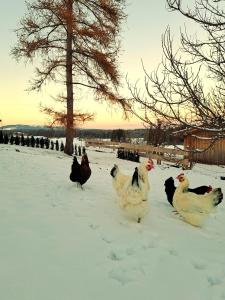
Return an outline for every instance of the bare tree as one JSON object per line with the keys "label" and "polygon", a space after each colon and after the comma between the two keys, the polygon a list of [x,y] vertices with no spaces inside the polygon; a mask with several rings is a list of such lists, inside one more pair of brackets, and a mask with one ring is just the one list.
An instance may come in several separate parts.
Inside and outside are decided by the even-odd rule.
{"label": "bare tree", "polygon": [[132,100],[131,110],[146,123],[155,125],[155,120],[159,118],[174,126],[181,125],[186,128],[197,128],[209,131],[215,130],[214,140],[224,137],[225,123],[225,44],[225,11],[218,5],[225,1],[196,0],[192,11],[186,4],[181,5],[186,1],[174,0],[167,0],[169,8],[173,11],[178,11],[184,16],[198,23],[201,27],[204,33],[205,40],[196,38],[194,39],[185,31],[181,35],[181,44],[178,50],[174,50],[173,42],[169,27],[167,29],[162,38],[163,61],[155,71],[149,74],[143,64],[143,69],[145,74],[144,89],[144,94],[138,84],[132,84],[127,80],[128,86],[132,96]]}
{"label": "bare tree", "polygon": [[124,110],[125,102],[118,95],[117,88],[119,85],[119,74],[117,64],[117,59],[119,48],[119,40],[118,40],[121,23],[126,16],[123,12],[124,6],[124,1],[112,0],[31,0],[27,2],[27,13],[20,23],[21,27],[17,31],[18,42],[12,51],[13,56],[18,60],[25,58],[31,63],[35,58],[39,66],[36,69],[35,79],[31,83],[30,90],[40,90],[49,80],[65,86],[66,111],[61,113],[50,108],[44,108],[43,110],[55,116],[57,121],[62,120],[66,128],[66,140],[65,153],[72,154],[72,146],[74,134],[74,122],[81,120],[91,119],[92,115],[85,113],[74,112],[74,89],[78,92],[78,87],[87,88],[91,89],[97,100],[103,99],[108,101],[112,104],[120,104]]}
{"label": "bare tree", "polygon": [[195,0],[192,8],[188,7],[187,1],[175,0],[166,0],[170,11],[179,12],[179,13],[198,24],[201,28],[203,33],[203,37],[191,37],[186,30],[181,33],[181,42],[185,52],[192,55],[194,63],[203,63],[206,65],[211,76],[224,84],[225,66],[225,4],[224,0]]}

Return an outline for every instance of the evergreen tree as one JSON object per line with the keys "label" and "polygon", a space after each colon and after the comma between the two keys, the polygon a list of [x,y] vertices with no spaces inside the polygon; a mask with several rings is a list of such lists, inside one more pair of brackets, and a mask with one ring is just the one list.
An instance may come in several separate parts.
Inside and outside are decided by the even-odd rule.
{"label": "evergreen tree", "polygon": [[40,147],[43,148],[44,148],[45,141],[44,141],[43,137],[41,137],[40,142]]}
{"label": "evergreen tree", "polygon": [[35,145],[36,143],[36,148],[39,148],[40,144],[40,142],[39,138],[36,138]]}
{"label": "evergreen tree", "polygon": [[61,142],[60,149],[60,151],[64,151],[64,146],[63,142]]}
{"label": "evergreen tree", "polygon": [[10,137],[10,143],[12,146],[14,142],[14,138],[12,134]]}
{"label": "evergreen tree", "polygon": [[49,149],[49,146],[50,142],[48,138],[46,138],[45,141],[45,145],[46,149]]}
{"label": "evergreen tree", "polygon": [[77,145],[75,143],[75,156],[79,155],[78,154],[77,149]]}
{"label": "evergreen tree", "polygon": [[56,151],[59,151],[59,143],[57,139],[55,144],[56,146],[55,147]]}
{"label": "evergreen tree", "polygon": [[29,147],[31,142],[29,136],[27,136],[25,143],[27,147]]}
{"label": "evergreen tree", "polygon": [[81,146],[79,144],[78,149],[78,155],[81,156]]}
{"label": "evergreen tree", "polygon": [[31,146],[31,147],[35,147],[35,139],[33,135],[32,135],[30,140]]}
{"label": "evergreen tree", "polygon": [[21,141],[20,139],[21,145],[21,146],[25,146],[25,141],[23,133],[21,136]]}
{"label": "evergreen tree", "polygon": [[7,132],[4,136],[4,144],[8,144],[9,140]]}
{"label": "evergreen tree", "polygon": [[4,143],[4,138],[2,130],[0,130],[0,144]]}
{"label": "evergreen tree", "polygon": [[20,143],[20,139],[18,135],[16,135],[15,140],[15,145],[19,145]]}
{"label": "evergreen tree", "polygon": [[54,150],[54,143],[55,142],[51,141],[51,148],[49,149]]}

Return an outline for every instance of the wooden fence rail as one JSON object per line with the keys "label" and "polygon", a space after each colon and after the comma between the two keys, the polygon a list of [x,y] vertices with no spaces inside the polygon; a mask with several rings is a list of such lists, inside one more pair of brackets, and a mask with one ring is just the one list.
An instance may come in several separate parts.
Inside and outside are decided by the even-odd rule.
{"label": "wooden fence rail", "polygon": [[137,151],[139,152],[140,156],[149,157],[153,158],[151,159],[156,159],[159,163],[162,161],[166,161],[173,162],[179,165],[183,165],[183,168],[188,168],[189,163],[188,156],[188,152],[187,152],[183,150],[168,148],[160,146],[156,147],[150,145],[138,144],[123,143],[107,141],[95,139],[87,139],[86,138],[85,143],[88,148],[90,146],[102,148],[110,148],[114,149],[123,148],[124,150]]}

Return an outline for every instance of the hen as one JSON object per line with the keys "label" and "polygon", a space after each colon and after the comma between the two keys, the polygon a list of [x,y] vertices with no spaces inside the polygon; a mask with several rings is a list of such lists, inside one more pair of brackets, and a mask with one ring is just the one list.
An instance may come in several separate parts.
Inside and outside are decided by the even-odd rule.
{"label": "hen", "polygon": [[87,182],[91,175],[91,170],[89,165],[89,161],[86,153],[82,157],[80,165],[79,162],[77,160],[76,156],[74,156],[73,163],[71,169],[70,180],[73,182],[77,182],[77,186],[78,185],[82,187],[83,184]]}
{"label": "hen", "polygon": [[223,194],[220,188],[212,189],[212,191],[203,195],[198,195],[192,192],[188,192],[187,189],[189,185],[188,179],[182,174],[176,176],[180,183],[176,189],[174,194],[173,201],[173,206],[177,211],[184,219],[188,223],[195,226],[201,226],[203,222],[213,209],[216,206],[221,202],[223,198]]}
{"label": "hen", "polygon": [[[172,204],[174,194],[176,189],[174,182],[174,179],[171,177],[167,179],[164,184],[168,202],[173,206],[173,202]],[[210,185],[208,186],[203,185],[192,189],[191,188],[187,188],[188,193],[189,192],[192,192],[196,194],[204,195],[206,193],[210,193],[208,192],[212,191],[212,187]]]}
{"label": "hen", "polygon": [[148,176],[148,172],[153,168],[153,162],[150,158],[147,163],[148,164],[143,163],[138,167],[136,167],[134,172],[132,176],[129,176],[122,173],[117,165],[114,165],[110,173],[113,178],[113,186],[117,192],[119,205],[127,214],[129,216],[135,219],[139,224],[143,217],[147,214],[148,210],[148,203],[147,205],[149,186]]}

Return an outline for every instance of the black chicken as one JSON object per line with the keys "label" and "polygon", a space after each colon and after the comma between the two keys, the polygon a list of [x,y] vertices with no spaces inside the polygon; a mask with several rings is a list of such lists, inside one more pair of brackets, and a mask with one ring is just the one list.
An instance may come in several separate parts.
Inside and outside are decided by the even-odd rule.
{"label": "black chicken", "polygon": [[77,182],[77,184],[81,186],[90,178],[91,174],[91,170],[89,165],[89,161],[86,153],[82,157],[80,165],[79,162],[77,160],[76,156],[74,156],[73,163],[71,169],[70,180],[73,182]]}
{"label": "black chicken", "polygon": [[[168,202],[173,206],[172,201],[173,203],[173,198],[176,188],[174,184],[174,179],[171,177],[167,179],[164,184]],[[212,187],[210,185],[208,186],[203,185],[192,189],[190,188],[187,189],[188,192],[191,192],[196,194],[203,195],[206,193],[210,193],[208,192],[212,191]]]}

